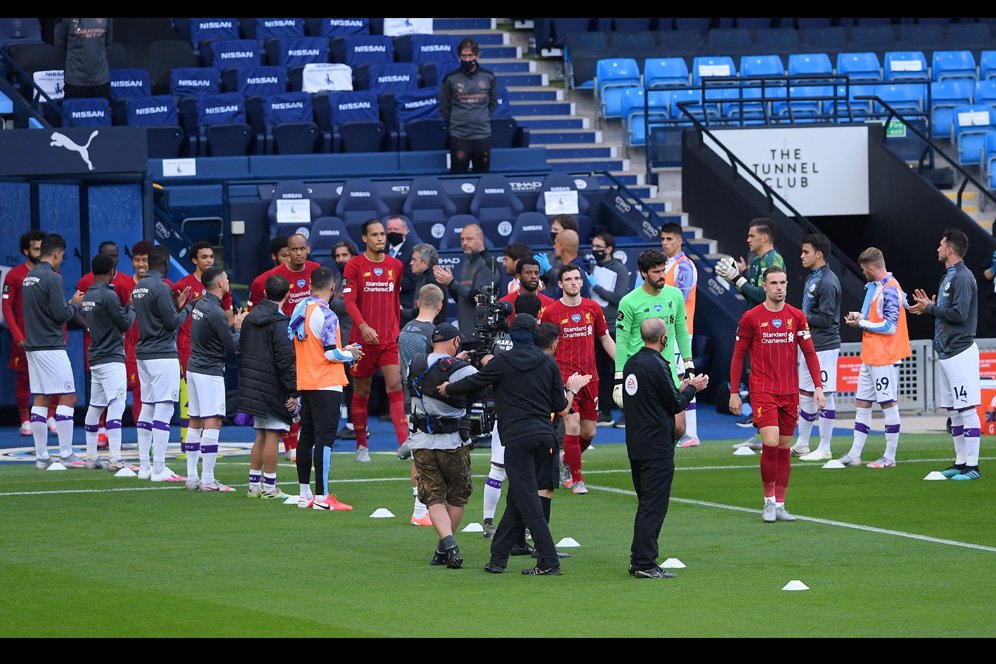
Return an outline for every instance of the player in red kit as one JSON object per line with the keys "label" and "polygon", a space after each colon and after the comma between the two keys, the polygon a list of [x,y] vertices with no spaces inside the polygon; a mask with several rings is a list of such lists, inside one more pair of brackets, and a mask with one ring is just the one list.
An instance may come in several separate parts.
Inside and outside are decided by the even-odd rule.
{"label": "player in red kit", "polygon": [[367,248],[363,253],[349,260],[343,270],[344,284],[343,293],[347,311],[353,323],[349,343],[361,343],[363,358],[352,365],[351,372],[354,379],[354,392],[351,408],[357,444],[356,457],[358,461],[370,461],[367,441],[368,403],[373,375],[380,366],[388,396],[391,420],[396,432],[399,447],[407,440],[408,434],[401,380],[397,339],[400,333],[400,287],[403,274],[403,263],[385,254],[387,240],[383,224],[374,218],[363,223],[361,236]]}
{"label": "player in red kit", "polygon": [[[21,423],[20,435],[31,436],[29,409],[30,393],[27,362],[23,347],[24,341],[24,322],[21,292],[23,279],[39,263],[41,242],[47,234],[39,230],[31,230],[21,235],[19,246],[25,261],[7,272],[3,283],[2,304],[3,318],[12,336],[12,340],[8,367],[16,373],[15,396]],[[50,409],[50,417],[55,412]]]}
{"label": "player in red kit", "polygon": [[[269,245],[270,256],[273,263],[274,268],[278,267],[287,263],[289,259],[288,240],[288,236],[276,236],[270,240]],[[250,295],[247,304],[247,309],[251,310],[255,303],[264,299],[265,283],[269,274],[268,270],[255,278],[252,282],[250,288]]]}
{"label": "player in red kit", "polygon": [[[256,278],[252,283],[249,300],[251,304],[266,299],[263,287],[269,276],[280,275],[289,281],[290,288],[282,309],[283,313],[290,317],[298,303],[308,298],[311,293],[310,281],[312,272],[321,265],[308,259],[310,248],[307,237],[298,233],[287,237],[287,261],[278,265]],[[300,422],[295,422],[290,426],[290,431],[282,434],[285,452],[285,459],[296,462],[296,453]],[[279,258],[280,251],[278,248],[275,260]]]}
{"label": "player in red kit", "polygon": [[516,286],[515,290],[502,297],[501,301],[510,303],[514,310],[509,316],[508,322],[510,326],[516,313],[514,309],[515,301],[519,294],[530,293],[537,294],[541,303],[541,308],[537,318],[541,317],[546,306],[554,302],[554,300],[541,292],[540,269],[539,263],[530,255],[517,260],[514,272]]}
{"label": "player in red kit", "polygon": [[[595,343],[600,343],[610,358],[615,358],[615,342],[609,334],[603,311],[600,305],[593,300],[581,297],[580,293],[585,279],[577,265],[568,263],[558,269],[558,283],[564,295],[543,308],[539,321],[553,323],[559,326],[560,332],[555,358],[563,376],[570,376],[575,373],[597,377],[595,354]],[[570,470],[571,477],[568,483],[576,494],[587,494],[581,470],[581,455],[590,445],[595,435],[598,415],[598,380],[594,377],[575,397],[571,411],[564,418],[564,463]]]}
{"label": "player in red kit", "polygon": [[[786,272],[778,267],[769,267],[764,271],[762,284],[766,297],[765,301],[746,312],[739,322],[730,371],[731,385],[740,385],[745,353],[750,353],[751,368],[749,386],[754,408],[754,420],[763,444],[760,465],[765,498],[762,518],[766,522],[795,520],[784,506],[791,467],[790,449],[799,411],[798,348],[802,351],[815,387],[814,394],[819,410],[825,406],[820,367],[805,316],[800,310],[785,303],[787,280]],[[742,401],[737,390],[731,390],[729,409],[735,415],[741,415]]]}

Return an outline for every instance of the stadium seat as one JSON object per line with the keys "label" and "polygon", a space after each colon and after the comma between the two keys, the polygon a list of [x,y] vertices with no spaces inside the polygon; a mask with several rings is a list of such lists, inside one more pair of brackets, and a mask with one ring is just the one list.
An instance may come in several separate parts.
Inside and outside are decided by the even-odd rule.
{"label": "stadium seat", "polygon": [[700,56],[693,59],[692,78],[693,85],[698,86],[702,84],[701,81],[703,77],[733,77],[737,76],[737,71],[733,59],[728,56]]}
{"label": "stadium seat", "polygon": [[419,87],[419,67],[412,63],[391,63],[393,64],[360,65],[354,74],[355,90],[370,90],[377,93],[390,91],[399,92],[414,90]]}
{"label": "stadium seat", "polygon": [[[22,42],[15,42],[7,47],[5,56],[26,72],[31,77],[38,72],[63,70],[66,56],[53,46],[45,43]],[[21,96],[29,100],[34,98],[33,79],[15,81]],[[61,85],[56,98],[62,95]]]}
{"label": "stadium seat", "polygon": [[170,92],[170,73],[173,69],[184,68],[193,68],[197,66],[197,59],[190,44],[179,40],[158,40],[149,44],[146,60],[153,94],[165,94]]}
{"label": "stadium seat", "polygon": [[248,154],[253,144],[253,135],[246,119],[244,98],[237,93],[203,94],[196,98],[197,122],[199,132],[198,151],[201,156],[238,156]]}
{"label": "stadium seat", "polygon": [[336,215],[349,227],[372,218],[380,219],[390,211],[387,205],[381,198],[376,187],[369,179],[350,179],[345,182],[335,211]]}
{"label": "stadium seat", "polygon": [[442,118],[418,118],[404,123],[399,136],[399,149],[411,151],[433,151],[446,150],[448,146],[449,132]]}
{"label": "stadium seat", "polygon": [[789,56],[788,63],[788,75],[829,75],[833,74],[833,66],[827,53],[807,53],[805,54],[793,54]]}
{"label": "stadium seat", "polygon": [[[463,229],[468,225],[482,225],[477,218],[472,215],[466,214],[457,214],[449,218],[445,225],[443,235],[438,241],[438,248],[441,250],[449,250],[462,248],[460,238]],[[485,242],[486,246],[493,244],[485,233]]]}
{"label": "stadium seat", "polygon": [[96,126],[110,126],[112,122],[109,100],[102,98],[75,98],[73,99],[64,99],[61,104],[62,114],[58,113],[55,106],[51,104],[44,104],[44,113],[46,118],[55,126],[87,127]]}
{"label": "stadium seat", "polygon": [[174,97],[167,95],[138,98],[127,98],[122,100],[124,107],[126,125],[146,127],[149,158],[174,158],[187,155],[193,155],[193,142],[179,126],[177,109]]}
{"label": "stadium seat", "polygon": [[897,44],[896,36],[892,26],[888,24],[880,25],[866,25],[854,26],[851,31],[851,38],[850,42],[853,47],[865,51],[883,51],[896,50]]}
{"label": "stadium seat", "polygon": [[812,86],[788,86],[786,101],[775,101],[772,106],[772,113],[785,119],[789,118],[793,122],[813,122],[824,116],[829,110],[834,93],[833,86],[825,85],[816,85]]}
{"label": "stadium seat", "polygon": [[802,47],[799,32],[793,28],[789,27],[783,27],[779,28],[761,29],[756,32],[756,50],[761,53],[780,53],[785,54],[799,51]]}
{"label": "stadium seat", "polygon": [[993,36],[990,31],[990,27],[983,23],[952,23],[947,30],[947,49],[952,50],[957,49],[982,50],[993,47]]}
{"label": "stadium seat", "polygon": [[490,121],[492,135],[491,136],[491,149],[500,148],[529,147],[529,133],[528,129],[519,125],[514,117],[493,117]]}
{"label": "stadium seat", "polygon": [[674,18],[674,24],[675,30],[693,30],[703,32],[709,29],[713,20],[712,18]]}
{"label": "stadium seat", "polygon": [[653,122],[666,120],[669,116],[670,90],[652,90],[648,92],[643,88],[627,88],[622,101],[624,122],[627,129],[626,143],[631,146],[646,145],[646,137],[647,121]]}
{"label": "stadium seat", "polygon": [[206,41],[240,39],[240,24],[237,18],[190,18],[188,26],[189,41],[195,49],[199,49],[201,44]]}
{"label": "stadium seat", "polygon": [[335,91],[348,91],[353,89],[353,78],[352,69],[347,65],[339,63],[308,63],[302,66],[288,68],[288,86],[291,91],[301,91],[312,93]]}
{"label": "stadium seat", "polygon": [[331,256],[336,243],[351,239],[346,226],[341,219],[334,217],[319,217],[311,224],[309,242],[313,256]]}
{"label": "stadium seat", "polygon": [[312,223],[320,218],[321,212],[319,206],[312,198],[312,193],[310,188],[302,182],[289,180],[279,182],[275,185],[271,199],[267,209],[267,217],[270,227],[270,236],[287,235],[303,227],[310,232]]}
{"label": "stadium seat", "polygon": [[795,19],[796,26],[799,30],[826,28],[831,27],[834,18],[817,18],[801,17]]}
{"label": "stadium seat", "polygon": [[[977,104],[985,104],[996,108],[996,80],[983,80],[976,83],[974,87],[974,92],[972,97],[966,104],[976,103]],[[966,84],[971,87],[971,82],[964,79],[956,79],[954,80],[942,82],[942,84]]]}
{"label": "stadium seat", "polygon": [[264,46],[269,65],[280,66],[285,68],[300,67],[310,63],[322,63],[329,62],[329,43],[327,39],[322,37],[298,37],[294,38],[277,38],[268,40]]}
{"label": "stadium seat", "polygon": [[922,51],[892,51],[885,54],[884,65],[885,80],[889,82],[920,81],[929,81],[929,75],[927,61]]}
{"label": "stadium seat", "polygon": [[129,68],[125,69],[110,69],[111,100],[135,97],[147,97],[151,95],[151,86],[147,70],[143,68]]}
{"label": "stadium seat", "polygon": [[639,67],[635,59],[629,58],[599,60],[596,69],[595,89],[602,117],[609,118],[622,118],[622,111],[621,100],[624,89],[628,87],[639,87],[641,83],[641,77]]}
{"label": "stadium seat", "polygon": [[882,81],[881,65],[877,54],[873,52],[843,52],[837,54],[837,75],[848,75],[852,81]]}
{"label": "stadium seat", "polygon": [[902,24],[898,26],[898,44],[902,49],[917,50],[925,51],[944,48],[945,43],[944,30],[940,24]]}
{"label": "stadium seat", "polygon": [[227,92],[236,92],[246,97],[279,94],[286,91],[286,74],[284,68],[273,66],[265,66],[263,67],[250,67],[225,70],[222,74],[223,89]]}
{"label": "stadium seat", "polygon": [[[411,222],[410,227],[417,231],[421,237],[433,237],[431,230],[432,225],[438,223],[444,223],[457,212],[456,206],[445,192],[441,181],[434,177],[418,177],[413,179],[402,208],[403,214],[409,218]],[[437,247],[439,238],[435,238]]]}
{"label": "stadium seat", "polygon": [[219,90],[219,82],[220,76],[218,70],[214,68],[181,68],[170,71],[170,94],[176,97],[195,96],[205,94],[217,94]]}
{"label": "stadium seat", "polygon": [[802,30],[803,49],[812,51],[832,53],[840,51],[846,50],[848,45],[848,39],[843,27],[839,26],[826,26],[828,27],[810,28]]}
{"label": "stadium seat", "polygon": [[734,24],[737,28],[761,30],[764,29],[770,29],[772,26],[772,18],[734,18]]}
{"label": "stadium seat", "polygon": [[678,57],[670,58],[655,58],[647,59],[644,64],[644,85],[648,88],[664,86],[687,86],[689,82],[689,71],[684,58]]}
{"label": "stadium seat", "polygon": [[626,33],[651,30],[651,18],[612,18],[612,30],[618,33]]}
{"label": "stadium seat", "polygon": [[979,67],[981,80],[987,80],[992,78],[996,78],[996,51],[989,50],[987,51],[982,51],[980,55]]}
{"label": "stadium seat", "polygon": [[[931,83],[931,138],[939,138],[950,139],[954,112],[956,107],[971,105],[973,101],[973,87],[972,82],[966,79],[954,79]],[[980,81],[978,85],[982,85],[987,82]],[[975,92],[975,97],[979,96],[979,92]],[[980,100],[979,103],[986,103]]]}
{"label": "stadium seat", "polygon": [[[448,135],[443,118],[439,115],[438,88],[421,88],[394,95],[394,124],[397,134],[396,144],[400,150],[445,150]],[[417,122],[413,131],[408,132],[408,125]],[[387,128],[393,133],[390,122]],[[392,96],[388,93],[380,97]],[[396,141],[392,135],[392,142]]]}
{"label": "stadium seat", "polygon": [[380,120],[377,95],[369,91],[357,91],[355,92],[334,92],[327,95],[316,95],[314,100],[316,120],[323,131],[331,131],[333,136],[333,152],[375,152],[387,148],[387,135],[385,124]]}
{"label": "stadium seat", "polygon": [[391,38],[380,35],[352,35],[344,37],[339,37],[332,40],[332,50],[334,61],[347,64],[354,68],[362,64],[388,64],[394,61],[393,42]]}
{"label": "stadium seat", "polygon": [[986,134],[996,129],[996,113],[991,106],[981,104],[974,104],[954,108],[952,127],[952,139],[957,151],[959,162],[964,165],[970,165],[981,164],[983,148]]}
{"label": "stadium seat", "polygon": [[520,213],[515,219],[512,232],[507,241],[508,243],[521,242],[533,247],[542,247],[551,245],[550,232],[550,224],[548,218],[541,212],[529,211]]}
{"label": "stadium seat", "polygon": [[331,150],[331,135],[320,132],[314,120],[311,97],[307,92],[288,92],[280,94],[247,99],[247,114],[250,125],[257,136],[258,145],[263,145],[262,154],[308,154],[316,152],[327,152]]}
{"label": "stadium seat", "polygon": [[746,55],[741,57],[740,66],[740,73],[743,78],[754,78],[770,76],[785,76],[785,68],[780,56],[772,54],[770,55]]}
{"label": "stadium seat", "polygon": [[934,51],[932,65],[932,80],[939,81],[954,78],[966,78],[974,81],[978,79],[975,59],[971,51],[963,50],[959,51]]}
{"label": "stadium seat", "polygon": [[714,53],[727,53],[735,55],[750,53],[754,50],[753,42],[749,30],[740,28],[716,28],[708,31],[707,50]]}
{"label": "stadium seat", "polygon": [[489,174],[481,177],[471,201],[469,209],[471,214],[482,222],[511,220],[517,217],[523,210],[523,203],[513,192],[505,176],[498,174]]}
{"label": "stadium seat", "polygon": [[[578,207],[578,211],[572,214],[579,219],[583,216],[587,217],[589,210],[589,203],[578,188],[577,181],[573,176],[562,172],[554,172],[547,175],[542,186],[539,191],[536,206],[536,211],[552,216],[547,210],[547,197],[554,198],[559,194],[569,194],[572,199],[576,195]],[[587,235],[582,234],[579,220],[579,234],[582,244],[588,240]]]}
{"label": "stadium seat", "polygon": [[260,66],[262,62],[262,52],[258,42],[251,39],[237,39],[233,40],[218,40],[210,42],[209,47],[201,51],[200,55],[204,66],[215,67],[221,70],[231,67],[253,67]]}
{"label": "stadium seat", "polygon": [[[573,32],[586,32],[592,29],[592,18],[551,18],[551,28],[550,45],[556,48],[563,48],[567,35]],[[540,48],[539,41],[536,48]]]}
{"label": "stadium seat", "polygon": [[370,23],[368,18],[305,18],[306,35],[310,36],[318,36],[332,38],[357,34],[370,34]]}
{"label": "stadium seat", "polygon": [[42,43],[41,28],[40,23],[38,18],[0,18],[0,52],[5,46],[20,43]]}
{"label": "stadium seat", "polygon": [[672,91],[670,98],[670,117],[674,120],[678,120],[677,124],[681,126],[690,126],[692,123],[686,117],[682,110],[683,106],[687,112],[700,121],[706,121],[705,108],[702,102],[703,97],[702,90],[679,90]]}
{"label": "stadium seat", "polygon": [[660,57],[682,56],[686,57],[698,55],[704,52],[705,44],[702,32],[694,29],[677,29],[660,35],[660,42],[658,53]]}
{"label": "stadium seat", "polygon": [[876,86],[876,94],[896,111],[904,115],[916,116],[922,114],[925,108],[926,91],[927,83],[915,83],[893,84],[881,84]]}
{"label": "stadium seat", "polygon": [[304,37],[305,33],[304,18],[255,18],[255,34],[245,36],[252,37],[261,42],[274,38],[283,38]]}
{"label": "stadium seat", "polygon": [[985,134],[983,146],[981,169],[985,186],[991,190],[996,189],[996,131]]}

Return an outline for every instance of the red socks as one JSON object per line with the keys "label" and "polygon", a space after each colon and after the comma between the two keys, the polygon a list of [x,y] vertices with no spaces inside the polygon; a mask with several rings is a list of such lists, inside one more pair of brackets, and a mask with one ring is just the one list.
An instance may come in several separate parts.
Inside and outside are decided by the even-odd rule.
{"label": "red socks", "polygon": [[300,421],[294,422],[290,425],[290,431],[282,434],[281,437],[284,444],[285,451],[296,449],[298,444],[298,439],[300,428]]}
{"label": "red socks", "polygon": [[760,469],[765,498],[775,497],[778,466],[778,448],[768,445],[764,445],[761,452]]}
{"label": "red socks", "polygon": [[581,455],[580,436],[576,435],[564,435],[564,463],[569,467],[573,482],[583,481],[581,469],[582,464],[581,459]]}
{"label": "red socks", "polygon": [[404,393],[400,390],[388,392],[389,408],[392,423],[395,429],[399,447],[408,439],[408,427],[405,413],[404,402]]}
{"label": "red socks", "polygon": [[588,449],[592,442],[593,438],[580,437],[580,452],[582,453]]}
{"label": "red socks", "polygon": [[30,421],[30,391],[28,371],[16,371],[15,394],[16,401],[20,417],[20,422]]}
{"label": "red socks", "polygon": [[360,396],[354,392],[351,404],[351,412],[356,438],[357,447],[368,447],[367,438],[368,412],[367,412],[369,396]]}
{"label": "red socks", "polygon": [[789,448],[777,448],[777,471],[775,483],[775,498],[777,503],[784,503],[791,470],[791,457]]}

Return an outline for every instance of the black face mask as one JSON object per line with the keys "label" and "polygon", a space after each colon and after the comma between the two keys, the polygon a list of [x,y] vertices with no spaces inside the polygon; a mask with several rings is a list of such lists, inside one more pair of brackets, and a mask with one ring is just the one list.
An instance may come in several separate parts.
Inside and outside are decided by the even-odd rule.
{"label": "black face mask", "polygon": [[551,232],[550,235],[551,240],[551,244],[553,244],[556,240],[558,234],[556,233]]}
{"label": "black face mask", "polygon": [[471,61],[461,61],[460,65],[462,71],[466,74],[471,74],[477,69],[477,63],[476,59]]}
{"label": "black face mask", "polygon": [[339,262],[337,260],[337,266],[341,274],[347,261]]}
{"label": "black face mask", "polygon": [[592,255],[596,262],[600,263],[604,261],[606,257],[606,250],[592,250]]}
{"label": "black face mask", "polygon": [[390,232],[386,234],[389,245],[394,246],[401,244],[404,240],[404,236],[402,233],[394,232]]}

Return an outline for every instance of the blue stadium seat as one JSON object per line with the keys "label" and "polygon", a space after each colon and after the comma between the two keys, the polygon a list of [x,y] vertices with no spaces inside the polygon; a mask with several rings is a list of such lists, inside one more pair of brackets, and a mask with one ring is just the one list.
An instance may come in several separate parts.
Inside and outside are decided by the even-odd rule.
{"label": "blue stadium seat", "polygon": [[986,134],[983,144],[982,161],[981,165],[984,184],[991,190],[996,189],[996,131]]}
{"label": "blue stadium seat", "polygon": [[125,69],[110,69],[111,100],[136,97],[147,97],[151,95],[151,87],[147,69],[142,68],[129,68]]}
{"label": "blue stadium seat", "polygon": [[779,28],[761,29],[756,32],[756,51],[763,53],[767,53],[776,52],[784,54],[799,51],[802,47],[799,31],[791,27],[781,27]]}
{"label": "blue stadium seat", "polygon": [[652,122],[665,120],[669,117],[670,90],[652,90],[648,92],[642,88],[627,88],[622,99],[623,119],[627,130],[626,143],[631,146],[646,145],[646,119]]}
{"label": "blue stadium seat", "polygon": [[390,64],[362,65],[356,68],[354,75],[355,90],[370,90],[377,93],[392,91],[397,93],[417,89],[419,85],[419,71],[418,66],[412,63],[394,63]]}
{"label": "blue stadium seat", "polygon": [[225,70],[222,74],[223,89],[227,92],[237,92],[246,97],[279,94],[286,91],[286,73],[283,67],[269,66],[255,67],[232,69]]}
{"label": "blue stadium seat", "polygon": [[[586,32],[591,30],[593,22],[591,18],[551,18],[551,32],[550,45],[556,48],[562,48],[565,43],[567,35],[573,32]],[[537,43],[537,48],[540,48],[541,44]]]}
{"label": "blue stadium seat", "polygon": [[[953,79],[949,80],[931,83],[931,118],[931,138],[939,138],[950,139],[953,119],[954,109],[960,106],[965,106],[973,104],[973,87],[972,82],[966,79]],[[979,97],[979,92],[975,91],[975,97]],[[987,82],[978,82],[980,86]]]}
{"label": "blue stadium seat", "polygon": [[947,30],[947,49],[959,49],[980,50],[991,48],[993,44],[993,36],[990,31],[990,27],[983,23],[952,23]]}
{"label": "blue stadium seat", "polygon": [[705,121],[705,108],[702,102],[702,90],[679,90],[672,91],[670,98],[670,117],[674,120],[679,120],[678,125],[683,126],[689,126],[692,124],[690,120],[685,119],[685,115],[682,111],[680,104],[686,104],[685,109],[694,117],[701,121]]}
{"label": "blue stadium seat", "polygon": [[996,78],[996,51],[989,50],[987,51],[982,51],[980,55],[979,66],[981,80],[987,80],[992,78]]}
{"label": "blue stadium seat", "polygon": [[651,18],[612,18],[612,30],[618,33],[626,33],[651,30]]}
{"label": "blue stadium seat", "polygon": [[752,29],[768,29],[772,27],[772,18],[734,18],[734,24],[737,28]]}
{"label": "blue stadium seat", "polygon": [[709,29],[713,20],[712,18],[675,18],[674,21],[675,30],[694,30],[702,32]]}
{"label": "blue stadium seat", "polygon": [[339,63],[308,63],[302,66],[288,68],[288,87],[293,91],[301,91],[312,93],[335,91],[347,91],[353,89],[353,73],[351,68],[347,65]]}
{"label": "blue stadium seat", "polygon": [[877,54],[873,52],[843,52],[837,54],[837,75],[848,75],[852,81],[883,81],[881,65]]}
{"label": "blue stadium seat", "polygon": [[[394,95],[395,105],[395,120],[397,128],[397,144],[401,150],[444,150],[449,136],[442,118],[439,113],[438,96],[438,88],[421,88]],[[411,124],[415,124],[411,131],[407,128]]]}
{"label": "blue stadium seat", "polygon": [[254,37],[258,41],[263,42],[275,38],[282,38],[305,37],[305,27],[303,18],[255,18],[255,31],[254,35],[245,35]]}
{"label": "blue stadium seat", "polygon": [[305,18],[306,32],[309,36],[319,36],[329,38],[358,34],[370,34],[370,23],[368,18]]}
{"label": "blue stadium seat", "polygon": [[0,51],[9,44],[24,43],[42,43],[41,28],[40,23],[38,18],[0,18]]}
{"label": "blue stadium seat", "polygon": [[123,99],[126,125],[146,127],[149,158],[174,158],[193,153],[193,142],[179,126],[177,109],[174,97],[166,95],[127,99]]}
{"label": "blue stadium seat", "polygon": [[830,27],[834,19],[832,18],[817,18],[801,17],[795,19],[796,26],[799,30],[825,28]]}
{"label": "blue stadium seat", "polygon": [[[369,91],[357,91],[355,92],[334,92],[327,95],[318,95],[315,99],[316,120],[323,131],[333,131],[333,152],[375,152],[386,148],[387,134],[384,123],[380,120],[377,95]],[[325,117],[325,106],[327,106],[327,117]]]}
{"label": "blue stadium seat", "polygon": [[266,154],[308,154],[321,151],[328,152],[331,148],[331,135],[320,132],[314,120],[311,95],[304,92],[287,92],[280,94],[253,98],[247,101],[247,107],[249,122],[257,136],[257,142],[263,146],[262,152]]}
{"label": "blue stadium seat", "polygon": [[190,42],[196,50],[202,42],[216,40],[239,39],[240,35],[239,19],[234,18],[190,18],[187,27]]}
{"label": "blue stadium seat", "polygon": [[700,56],[693,59],[692,76],[692,81],[695,86],[701,85],[702,78],[707,77],[726,77],[737,76],[737,72],[735,64],[732,58],[728,56]]}
{"label": "blue stadium seat", "polygon": [[770,122],[772,117],[772,106],[774,101],[785,98],[786,86],[765,86],[763,89],[759,86],[739,88],[743,101],[737,96],[738,88],[727,88],[720,90],[727,93],[726,98],[737,101],[730,101],[722,105],[722,117],[731,120],[738,120],[743,119],[745,125],[766,124]]}
{"label": "blue stadium seat", "polygon": [[788,65],[788,75],[828,75],[833,74],[833,66],[827,53],[807,53],[805,54],[793,54],[789,56]]}
{"label": "blue stadium seat", "polygon": [[[431,62],[438,63],[443,63],[450,68],[454,68],[459,65],[459,60],[457,49],[460,38],[448,35],[438,34],[416,34],[410,36],[410,61],[419,65]],[[399,61],[403,61],[399,54]],[[402,38],[398,37],[396,42]]]}
{"label": "blue stadium seat", "polygon": [[495,117],[493,116],[490,121],[492,135],[491,136],[491,145],[493,149],[498,148],[529,147],[529,130],[519,125],[514,117]]}
{"label": "blue stadium seat", "polygon": [[898,44],[900,48],[904,49],[925,51],[944,48],[945,40],[942,25],[926,23],[918,24],[902,24],[898,26]]}
{"label": "blue stadium seat", "polygon": [[740,28],[715,28],[708,31],[707,48],[710,53],[728,53],[738,55],[752,52],[754,50],[753,41],[749,30]]}
{"label": "blue stadium seat", "polygon": [[[310,234],[311,226],[313,222],[320,218],[321,211],[318,205],[312,198],[312,190],[302,182],[294,180],[280,181],[275,185],[270,202],[267,208],[267,217],[269,224],[271,236],[282,235],[288,235],[303,229]],[[296,205],[299,200],[303,205]]]}
{"label": "blue stadium seat", "polygon": [[595,87],[602,117],[609,118],[618,118],[622,116],[622,108],[621,101],[624,90],[628,87],[638,87],[642,85],[639,67],[635,59],[628,58],[598,60],[596,71]]}
{"label": "blue stadium seat", "polygon": [[[456,214],[449,218],[446,223],[444,229],[444,233],[437,243],[440,250],[458,249],[461,247],[460,236],[465,226],[473,224],[476,225],[481,225],[478,219],[472,215],[466,214]],[[486,246],[492,244],[486,233],[485,236],[485,242]]]}
{"label": "blue stadium seat", "polygon": [[511,220],[517,217],[523,210],[523,202],[513,193],[505,176],[498,174],[489,174],[481,177],[473,197],[470,203],[470,213],[482,222]]}
{"label": "blue stadium seat", "polygon": [[509,99],[509,94],[507,88],[499,85],[497,89],[497,106],[491,118],[509,119],[513,119],[513,114]]}
{"label": "blue stadium seat", "polygon": [[704,52],[705,44],[702,32],[694,29],[678,29],[661,35],[658,55],[662,57],[677,56],[694,56]]}
{"label": "blue stadium seat", "polygon": [[392,38],[381,35],[352,35],[333,39],[332,46],[334,61],[347,64],[354,68],[362,64],[388,64],[394,61],[393,43]]}
{"label": "blue stadium seat", "polygon": [[[547,191],[553,196],[562,192],[568,193],[576,192],[578,201],[578,212],[575,216],[583,215],[587,217],[589,210],[589,202],[581,193],[577,185],[577,180],[569,174],[561,172],[554,172],[547,175],[542,186],[539,191],[536,206],[536,211],[546,214],[546,197]],[[582,243],[586,242],[587,236],[578,232]]]}
{"label": "blue stadium seat", "polygon": [[202,62],[206,66],[213,66],[220,70],[232,67],[251,67],[260,66],[262,62],[262,54],[259,42],[251,39],[236,39],[234,40],[217,40],[210,42],[209,48],[204,49],[201,53]]}
{"label": "blue stadium seat", "polygon": [[974,104],[955,108],[952,125],[952,139],[958,154],[959,162],[964,165],[969,164],[982,164],[982,151],[986,138],[986,134],[996,130],[996,112],[992,107],[982,104]]}
{"label": "blue stadium seat", "polygon": [[311,226],[309,242],[313,256],[331,256],[336,243],[351,239],[346,226],[342,220],[336,217],[326,217],[315,218]]}
{"label": "blue stadium seat", "polygon": [[[457,212],[456,206],[445,192],[442,184],[436,177],[416,177],[412,181],[401,211],[411,220],[410,227],[417,231],[421,237],[433,237],[431,230],[432,226],[437,223],[444,223]],[[438,247],[438,237],[435,243]]]}
{"label": "blue stadium seat", "polygon": [[895,84],[894,83],[876,85],[876,94],[884,101],[888,103],[893,109],[902,114],[915,116],[922,113],[925,109],[926,91],[926,83],[911,83]]}
{"label": "blue stadium seat", "polygon": [[344,183],[340,197],[336,207],[336,215],[349,227],[363,222],[372,218],[380,219],[390,211],[387,205],[381,198],[376,187],[369,179],[350,179]]}
{"label": "blue stadium seat", "polygon": [[[75,98],[62,100],[62,111],[70,127],[108,126],[112,125],[112,119],[109,101],[103,98]],[[46,118],[53,120],[52,124],[56,126],[63,126],[62,117],[55,113],[49,113],[49,104],[45,104]]]}
{"label": "blue stadium seat", "polygon": [[777,55],[772,54],[770,55],[746,55],[741,57],[740,66],[740,73],[743,78],[753,78],[769,76],[785,76],[785,68],[781,57]]}
{"label": "blue stadium seat", "polygon": [[[831,103],[831,107],[835,116],[845,121],[863,121],[877,111],[873,107],[873,100],[859,100],[858,97],[877,95],[876,84],[853,84],[848,87],[843,85],[837,86],[837,95],[843,99]],[[843,101],[845,96],[848,101]]]}
{"label": "blue stadium seat", "polygon": [[857,49],[869,51],[882,51],[895,50],[897,46],[896,34],[890,24],[882,25],[857,25],[851,29],[851,45]]}
{"label": "blue stadium seat", "polygon": [[533,211],[520,213],[515,219],[512,232],[508,239],[508,243],[521,242],[534,248],[550,245],[550,224],[546,215]]}
{"label": "blue stadium seat", "polygon": [[322,37],[295,37],[293,38],[277,38],[268,40],[265,44],[265,51],[267,55],[268,64],[288,68],[302,66],[309,63],[318,63],[329,62],[329,44],[327,39]]}
{"label": "blue stadium seat", "polygon": [[219,71],[214,68],[181,68],[170,71],[170,94],[176,97],[194,96],[205,94],[216,94],[219,90]]}
{"label": "blue stadium seat", "polygon": [[963,50],[959,51],[934,51],[932,65],[932,80],[939,81],[954,78],[965,78],[977,81],[976,61],[971,51]]}
{"label": "blue stadium seat", "polygon": [[[972,98],[966,104],[974,103],[979,104],[985,104],[996,108],[996,80],[983,80],[977,82],[974,87],[974,93]],[[966,84],[971,86],[971,82],[965,79],[956,79],[954,80],[942,82],[944,84]]]}
{"label": "blue stadium seat", "polygon": [[803,30],[802,38],[803,42],[802,49],[820,52],[826,52],[831,53],[839,51],[847,50],[848,42],[847,36],[843,27],[839,26],[825,26],[827,27],[808,28]]}
{"label": "blue stadium seat", "polygon": [[789,86],[786,101],[775,101],[772,106],[772,111],[775,115],[785,118],[790,118],[795,122],[812,122],[817,120],[829,111],[834,92],[833,86],[825,85],[816,85],[812,86]]}
{"label": "blue stadium seat", "polygon": [[200,156],[238,156],[248,154],[253,143],[253,136],[246,118],[244,98],[237,93],[203,94],[195,99],[199,134],[198,149]]}
{"label": "blue stadium seat", "polygon": [[890,82],[913,81],[925,81],[929,80],[928,64],[922,51],[890,51],[885,54],[884,65],[885,80]]}
{"label": "blue stadium seat", "polygon": [[647,88],[658,86],[685,86],[689,84],[689,71],[684,58],[678,57],[670,58],[655,58],[647,59],[644,64],[644,83]]}

